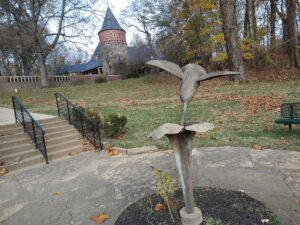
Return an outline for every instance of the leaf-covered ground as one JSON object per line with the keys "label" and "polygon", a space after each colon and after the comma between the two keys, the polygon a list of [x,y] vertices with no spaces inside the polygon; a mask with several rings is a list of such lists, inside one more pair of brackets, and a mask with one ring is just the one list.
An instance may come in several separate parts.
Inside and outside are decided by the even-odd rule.
{"label": "leaf-covered ground", "polygon": [[[195,146],[244,146],[253,147],[259,150],[266,148],[290,150],[300,150],[300,125],[295,125],[292,132],[282,125],[278,125],[273,122],[280,116],[280,104],[284,102],[300,102],[300,75],[293,79],[269,80],[254,80],[241,84],[237,84],[225,79],[218,79],[205,82],[201,84],[195,97],[188,109],[188,121],[207,121],[212,123],[216,126],[215,130],[206,134],[198,135],[195,139]],[[37,88],[19,90],[18,96],[31,111],[56,115],[56,106],[54,96],[54,92],[61,92],[74,102],[81,100],[96,108],[106,117],[113,112],[118,112],[128,116],[127,132],[117,139],[107,139],[114,145],[122,147],[135,147],[155,144],[165,149],[169,148],[167,140],[152,141],[147,138],[152,130],[166,122],[179,122],[181,113],[181,103],[179,99],[179,81],[171,75],[161,75],[159,76],[148,76],[141,78],[98,84],[59,87],[45,89]],[[0,90],[0,106],[11,107],[10,97],[14,93]]]}

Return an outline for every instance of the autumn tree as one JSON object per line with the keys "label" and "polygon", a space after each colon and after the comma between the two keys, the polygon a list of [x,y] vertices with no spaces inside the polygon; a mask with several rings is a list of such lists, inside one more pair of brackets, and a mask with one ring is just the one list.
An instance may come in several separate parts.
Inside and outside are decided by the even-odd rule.
{"label": "autumn tree", "polygon": [[241,73],[239,77],[239,79],[243,81],[247,79],[241,50],[240,45],[237,26],[236,9],[236,1],[234,0],[220,0],[220,8],[223,24],[223,30],[226,42],[226,47],[228,56],[228,60],[230,67],[230,69],[239,71]]}

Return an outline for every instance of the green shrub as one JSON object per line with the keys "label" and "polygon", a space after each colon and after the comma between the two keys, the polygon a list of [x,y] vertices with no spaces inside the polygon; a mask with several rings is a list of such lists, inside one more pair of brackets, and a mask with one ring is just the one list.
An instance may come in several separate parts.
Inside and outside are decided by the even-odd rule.
{"label": "green shrub", "polygon": [[103,124],[104,118],[103,120],[103,115],[94,108],[88,107],[86,111],[86,115],[90,118],[96,121],[101,125]]}
{"label": "green shrub", "polygon": [[127,122],[127,118],[125,116],[118,113],[111,113],[108,118],[105,122],[103,127],[105,132],[108,137],[118,137],[124,130],[124,128]]}
{"label": "green shrub", "polygon": [[[83,101],[76,102],[76,106],[83,114],[92,119],[98,122],[99,122],[100,125],[102,125],[104,120],[102,114],[95,109],[97,108],[90,107],[86,105]],[[73,122],[80,122],[80,113],[74,108],[72,108],[72,118]]]}

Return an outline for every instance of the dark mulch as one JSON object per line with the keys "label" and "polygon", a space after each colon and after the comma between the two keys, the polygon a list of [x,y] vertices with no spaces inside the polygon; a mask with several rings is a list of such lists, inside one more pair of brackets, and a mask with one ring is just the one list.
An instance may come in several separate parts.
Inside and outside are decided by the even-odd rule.
{"label": "dark mulch", "polygon": [[[277,225],[281,225],[276,215],[262,203],[245,194],[246,193],[213,188],[195,188],[194,193],[195,205],[201,209],[204,220],[203,225]],[[163,203],[163,200],[155,194],[148,196],[141,199],[129,206],[120,216],[114,225],[171,225],[173,224],[170,218],[167,208],[156,211],[154,209],[156,204]],[[179,211],[183,206],[184,204],[181,190],[177,190],[174,195],[172,202],[173,211],[173,215],[176,221],[175,225],[180,225]],[[270,222],[266,223],[261,222],[264,219],[269,219]]]}

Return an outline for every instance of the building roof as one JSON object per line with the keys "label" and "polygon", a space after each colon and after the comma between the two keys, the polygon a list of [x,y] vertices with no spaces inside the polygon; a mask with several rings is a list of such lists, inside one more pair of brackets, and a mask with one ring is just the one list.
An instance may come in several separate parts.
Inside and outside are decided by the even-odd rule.
{"label": "building roof", "polygon": [[[66,65],[57,69],[56,73],[59,74],[76,73],[80,73],[84,72],[97,68],[102,67],[102,61],[100,60],[101,56],[102,49],[100,45],[101,44],[98,44],[91,58],[87,63],[74,65]],[[131,64],[137,64],[144,63],[149,60],[151,59],[150,49],[149,48],[145,46],[137,47],[132,47],[128,46],[127,48],[128,52],[128,62]]]}
{"label": "building roof", "polygon": [[80,73],[88,71],[92,69],[98,68],[102,66],[102,62],[100,59],[101,52],[101,48],[99,44],[98,44],[91,58],[87,63],[71,65],[66,65],[57,69],[56,73],[59,74],[76,73]]}
{"label": "building roof", "polygon": [[125,32],[125,31],[119,24],[117,20],[113,14],[110,8],[108,6],[106,13],[102,27],[100,31],[99,32],[99,33],[106,30],[121,30]]}

